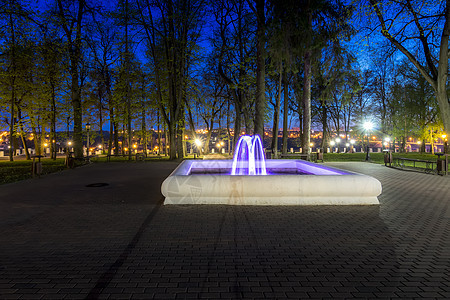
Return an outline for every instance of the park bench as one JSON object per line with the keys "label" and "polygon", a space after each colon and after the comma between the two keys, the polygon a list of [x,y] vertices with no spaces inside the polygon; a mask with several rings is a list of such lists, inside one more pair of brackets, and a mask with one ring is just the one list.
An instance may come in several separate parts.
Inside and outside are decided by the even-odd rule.
{"label": "park bench", "polygon": [[111,157],[124,157],[124,155],[120,154],[108,154],[106,155],[107,161],[108,162],[110,162]]}
{"label": "park bench", "polygon": [[393,166],[396,168],[404,169],[408,169],[422,171],[426,173],[433,173],[437,172],[436,165],[436,161],[430,160],[414,159],[410,158],[394,157],[393,160]]}
{"label": "park bench", "polygon": [[290,159],[299,158],[303,160],[310,160],[310,154],[294,153],[285,153],[280,155],[280,158],[286,158]]}
{"label": "park bench", "polygon": [[303,160],[318,162],[319,160],[323,162],[323,153],[321,152],[313,152],[309,154],[294,153],[290,153],[282,154],[281,153],[280,158],[299,158]]}

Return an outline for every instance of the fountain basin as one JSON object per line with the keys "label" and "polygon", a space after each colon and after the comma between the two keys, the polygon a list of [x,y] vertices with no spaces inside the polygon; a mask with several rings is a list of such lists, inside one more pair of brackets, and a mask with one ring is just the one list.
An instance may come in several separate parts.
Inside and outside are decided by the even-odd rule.
{"label": "fountain basin", "polygon": [[365,175],[337,169],[301,160],[279,159],[279,160],[266,160],[267,175],[230,175],[232,160],[186,160],[181,163],[162,184],[161,190],[165,198],[164,205],[175,204],[217,204],[240,205],[374,205],[379,204],[377,197],[382,191],[381,183],[375,178]]}

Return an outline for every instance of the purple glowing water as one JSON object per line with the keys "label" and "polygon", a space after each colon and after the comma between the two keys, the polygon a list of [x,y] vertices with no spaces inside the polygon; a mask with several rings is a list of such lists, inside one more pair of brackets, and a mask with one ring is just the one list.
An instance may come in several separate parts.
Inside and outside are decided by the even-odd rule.
{"label": "purple glowing water", "polygon": [[257,135],[254,136],[242,135],[238,141],[235,152],[233,157],[233,161],[231,175],[267,175],[266,168],[264,153],[261,138]]}

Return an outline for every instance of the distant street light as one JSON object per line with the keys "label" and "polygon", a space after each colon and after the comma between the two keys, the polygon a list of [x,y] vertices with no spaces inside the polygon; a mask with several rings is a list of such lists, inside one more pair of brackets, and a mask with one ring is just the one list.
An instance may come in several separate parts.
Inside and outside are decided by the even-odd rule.
{"label": "distant street light", "polygon": [[368,161],[370,160],[369,149],[369,142],[370,144],[369,136],[370,132],[373,128],[373,123],[369,121],[368,121],[363,124],[363,125],[365,132],[366,130],[367,139],[366,152],[366,156],[365,160]]}
{"label": "distant street light", "polygon": [[338,137],[335,139],[337,148],[337,153],[341,152],[340,151],[340,145],[341,139]]}
{"label": "distant street light", "polygon": [[385,139],[385,147],[386,145],[389,151],[390,149],[390,141],[391,141],[390,137],[385,137],[384,141]]}
{"label": "distant street light", "polygon": [[442,138],[444,142],[443,147],[445,148],[443,149],[445,154],[448,152],[448,143],[447,136],[444,132],[444,134],[442,134]]}
{"label": "distant street light", "polygon": [[197,147],[198,153],[199,156],[200,154],[201,151],[200,150],[202,145],[202,141],[199,139],[195,139],[195,143]]}
{"label": "distant street light", "polygon": [[331,149],[331,153],[333,153],[333,148],[335,145],[335,141],[331,140],[333,141],[330,141]]}

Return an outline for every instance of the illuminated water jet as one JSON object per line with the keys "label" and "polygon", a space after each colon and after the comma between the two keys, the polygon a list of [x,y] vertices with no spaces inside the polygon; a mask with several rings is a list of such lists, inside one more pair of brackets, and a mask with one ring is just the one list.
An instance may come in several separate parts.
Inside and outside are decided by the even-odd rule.
{"label": "illuminated water jet", "polygon": [[233,162],[232,166],[231,175],[267,175],[266,168],[263,146],[260,137],[257,135],[252,137],[247,135],[242,135],[238,141],[235,152],[233,158]]}

